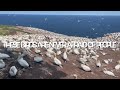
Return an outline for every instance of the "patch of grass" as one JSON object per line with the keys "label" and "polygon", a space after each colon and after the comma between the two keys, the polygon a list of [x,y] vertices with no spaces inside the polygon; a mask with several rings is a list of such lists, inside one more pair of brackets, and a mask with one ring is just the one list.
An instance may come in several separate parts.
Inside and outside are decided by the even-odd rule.
{"label": "patch of grass", "polygon": [[4,25],[0,25],[0,35],[9,35],[13,33],[13,34],[17,32],[21,32],[30,34],[30,33],[23,31],[22,30],[17,28],[14,26]]}

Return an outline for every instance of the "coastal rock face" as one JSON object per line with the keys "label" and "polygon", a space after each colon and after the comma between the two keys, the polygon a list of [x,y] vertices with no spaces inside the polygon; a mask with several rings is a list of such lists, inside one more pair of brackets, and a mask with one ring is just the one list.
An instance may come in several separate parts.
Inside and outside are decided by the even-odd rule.
{"label": "coastal rock face", "polygon": [[[26,79],[120,79],[120,73],[118,68],[116,71],[115,66],[119,64],[118,62],[120,59],[120,55],[119,47],[115,49],[107,48],[98,49],[94,48],[80,48],[76,51],[80,53],[78,54],[74,54],[74,49],[63,48],[57,49],[52,48],[48,50],[49,49],[43,48],[35,48],[37,49],[41,52],[40,53],[36,53],[36,50],[33,48],[5,48],[4,46],[4,42],[15,42],[26,41],[31,42],[29,41],[40,42],[47,41],[51,42],[58,41],[56,42],[62,41],[67,42],[71,41],[84,42],[91,42],[96,41],[101,42],[106,41],[119,42],[120,40],[120,33],[115,33],[107,34],[103,37],[99,37],[95,39],[88,38],[82,37],[66,36],[68,35],[59,34],[36,28],[27,27],[19,26],[15,26],[11,28],[16,30],[12,31],[13,33],[8,33],[4,35],[2,34],[0,37],[0,53],[3,53],[9,56],[10,57],[4,58],[2,58],[5,63],[6,66],[4,68],[0,69],[0,78],[3,79],[13,78]],[[30,66],[27,68],[21,67],[17,61],[20,54],[26,62],[28,62]],[[13,77],[9,76],[9,71],[11,66],[15,66],[17,70],[17,73],[15,77]],[[104,68],[105,68],[110,71],[112,70],[116,77],[114,77],[107,75],[103,73]],[[60,61],[62,64],[62,68],[57,65],[54,64],[54,57],[55,57],[60,60]],[[89,67],[91,72],[86,72],[85,70],[81,69],[81,64],[83,64]],[[63,60],[62,56],[65,51],[66,51],[67,57],[70,60],[68,61]],[[43,62],[39,63],[35,62],[34,59],[36,57],[41,57]],[[100,67],[96,66],[96,62],[100,61]],[[80,60],[85,60],[84,63],[81,63]],[[58,51],[62,52],[60,54],[56,54],[57,52]],[[46,53],[48,53],[51,57],[46,56]],[[9,26],[9,28],[7,28],[7,30],[11,30]],[[107,65],[104,61],[107,61],[108,63]],[[49,53],[52,52],[54,53]]]}

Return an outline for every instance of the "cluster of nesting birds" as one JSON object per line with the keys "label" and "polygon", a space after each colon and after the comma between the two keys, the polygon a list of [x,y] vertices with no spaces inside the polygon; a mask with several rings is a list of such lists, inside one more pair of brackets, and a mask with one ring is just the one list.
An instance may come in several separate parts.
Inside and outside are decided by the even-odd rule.
{"label": "cluster of nesting birds", "polygon": [[[54,59],[54,63],[59,66],[62,67],[62,63],[61,62],[56,56],[57,55],[63,54],[62,55],[63,60],[67,61],[71,60],[69,59],[67,54],[72,53],[78,55],[80,55],[80,58],[78,60],[80,63],[81,69],[82,69],[87,72],[91,72],[92,71],[90,67],[87,62],[91,62],[93,59],[97,67],[102,67],[102,62],[100,62],[99,58],[98,60],[99,55],[97,55],[97,51],[95,51],[92,49],[88,50],[87,48],[77,49],[78,48],[70,49],[65,49],[64,52],[61,52],[58,48],[55,53],[53,50],[53,48],[49,48],[51,49],[47,49],[46,56],[47,56]],[[112,70],[110,71],[105,68],[103,68],[103,73],[111,76],[117,77],[113,72]],[[108,63],[112,62],[112,59],[105,59],[107,60],[103,60],[105,64],[110,64]],[[120,68],[120,61],[118,61],[118,63],[114,68],[114,69],[119,70]],[[107,53],[101,51],[102,56],[103,55],[106,55]]]}
{"label": "cluster of nesting birds", "polygon": [[[71,48],[64,48],[63,50],[59,49],[50,48],[46,49],[45,56],[50,58],[52,59],[54,64],[62,68],[63,68],[63,63],[56,57],[61,56],[62,58],[65,62],[69,62],[70,61],[70,57],[69,59],[68,54],[72,53],[76,55],[78,55],[81,57],[77,60],[78,62],[79,60],[81,69],[87,72],[91,72],[92,70],[88,63],[89,62],[94,61],[97,67],[102,67],[102,62],[100,62],[99,58],[98,60],[99,56],[97,53],[97,50],[90,48],[83,48],[77,49],[79,48],[75,48],[69,49]],[[58,34],[54,33],[46,32],[38,29],[37,31],[40,31],[40,33],[42,32],[43,34],[34,34],[26,35],[23,39],[23,37],[21,34],[20,36],[16,35],[12,36],[0,37],[0,41],[13,41],[27,40],[29,41],[30,39],[34,41],[42,40],[46,38],[47,37],[51,38],[50,41],[56,41],[58,39],[69,41],[73,40],[80,41],[91,41],[95,39],[92,39],[91,39],[79,37],[75,37],[63,35]],[[34,52],[37,54],[41,54],[41,56],[37,55],[34,55],[30,54],[30,50],[26,52],[26,51],[22,53],[19,53],[19,55],[17,59],[17,61],[20,65],[21,67],[25,68],[29,68],[30,65],[29,64],[23,57],[28,54],[30,55],[28,56],[33,56],[35,62],[40,62],[44,61],[42,56],[43,56],[40,49],[36,48],[34,48]],[[95,40],[99,41],[113,41],[117,39],[115,38],[118,38],[116,33],[112,34],[108,34],[106,37],[98,38]],[[11,57],[9,55],[4,53],[0,53],[0,68],[4,68],[5,67],[5,63],[3,59]],[[9,72],[10,76],[16,76],[18,71],[16,67],[17,66],[11,66]],[[105,68],[103,68],[103,73],[112,76],[117,77],[113,72],[113,71],[108,70]],[[120,68],[120,61],[116,62],[118,63],[114,68],[114,69],[119,70]],[[103,60],[105,64],[110,64],[108,63],[112,62],[112,59],[105,59],[107,60]],[[32,29],[36,30],[36,28],[22,27],[24,29],[28,29],[32,30]],[[108,54],[102,51],[100,52],[103,56],[104,55]],[[42,36],[40,37],[38,39],[38,36]],[[19,28],[21,28],[20,26]],[[34,36],[34,40],[33,38]]]}
{"label": "cluster of nesting birds", "polygon": [[[54,50],[53,48],[50,48],[46,50],[48,51],[45,53],[46,55],[47,56],[52,59],[53,59],[53,61],[54,63],[62,68],[64,68],[61,66],[63,66],[62,62],[56,57],[60,55],[61,55],[64,61],[66,62],[70,60],[68,56],[68,54],[72,53],[76,55],[80,55],[80,58],[78,60],[81,64],[80,66],[82,67],[80,68],[87,72],[92,71],[87,62],[91,62],[91,60],[94,60],[97,67],[102,67],[102,64],[99,59],[98,60],[99,55],[97,55],[97,51],[93,50],[94,49],[89,49],[85,48],[79,49],[76,48],[72,49],[65,48],[63,52],[59,49]],[[108,70],[105,68],[103,68],[103,73],[111,76],[117,77],[113,72]],[[120,61],[118,61],[118,64],[114,67],[117,71],[118,70],[120,69]],[[108,59],[104,60],[105,65],[106,64],[110,64],[108,63],[112,62],[112,59]],[[102,56],[103,55],[106,55],[107,53],[101,51]]]}
{"label": "cluster of nesting birds", "polygon": [[[88,63],[89,62],[91,62],[93,60],[98,68],[101,67],[102,67],[102,62],[100,62],[99,58],[98,60],[99,55],[97,55],[97,51],[96,51],[92,49],[82,48],[81,49],[75,48],[72,49],[68,48],[64,48],[63,50],[59,49],[50,48],[46,49],[45,56],[50,58],[52,59],[54,64],[62,68],[63,68],[63,64],[62,64],[61,60],[58,59],[57,56],[61,56],[62,58],[65,62],[69,62],[70,60],[68,56],[68,54],[72,53],[76,55],[79,55],[80,57],[77,61],[81,62],[80,63],[80,68],[85,71],[88,72],[92,72],[92,70]],[[27,50],[23,49],[25,50],[21,53],[19,53],[19,55],[17,59],[17,61],[21,67],[25,68],[29,68],[30,65],[29,64],[23,57],[28,54],[29,55],[32,57],[34,57],[34,62],[38,62],[36,63],[42,62],[44,61],[42,55],[43,57],[43,55],[40,49],[38,48],[34,48],[34,52],[36,53],[35,55],[31,56],[33,55],[29,52],[32,50],[28,49],[30,50]],[[4,59],[11,57],[9,55],[4,53],[0,53],[0,69],[5,68],[5,64]],[[16,76],[18,71],[16,67],[17,66],[11,66],[9,70],[10,77],[11,76]],[[110,71],[105,68],[103,68],[103,73],[111,76],[118,77],[112,72],[114,71]],[[112,59],[105,59],[107,60],[103,60],[106,65],[110,63],[111,61],[112,63]],[[118,63],[114,68],[114,69],[119,70],[120,68],[120,61],[116,62]],[[102,56],[103,55],[104,55],[108,54],[101,51]],[[36,54],[42,54],[40,55],[42,56],[38,55]],[[9,48],[8,50],[10,50]]]}
{"label": "cluster of nesting birds", "polygon": [[[30,66],[28,62],[23,58],[26,54],[27,56],[27,52],[25,49],[23,53],[19,53],[19,55],[17,59],[17,61],[21,67],[26,68],[28,68]],[[4,53],[0,53],[0,69],[5,68],[6,64],[5,65],[4,59],[10,58],[10,56],[9,55]],[[16,67],[17,66],[11,66],[9,70],[9,75],[12,77],[16,76],[18,71]],[[34,62],[37,62],[38,63],[43,61],[42,57],[36,55],[35,57],[34,55]],[[12,52],[12,49],[8,49],[11,50]],[[38,52],[38,51],[37,50],[37,52]]]}

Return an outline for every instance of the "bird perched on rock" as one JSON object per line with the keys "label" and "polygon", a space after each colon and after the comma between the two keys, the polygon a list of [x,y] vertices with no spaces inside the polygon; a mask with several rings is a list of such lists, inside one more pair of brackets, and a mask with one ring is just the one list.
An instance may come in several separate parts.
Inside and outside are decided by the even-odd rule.
{"label": "bird perched on rock", "polygon": [[90,72],[91,70],[92,69],[88,66],[84,64],[81,64],[81,68],[85,71]]}
{"label": "bird perched on rock", "polygon": [[4,53],[0,53],[0,59],[3,59],[11,57],[9,55]]}
{"label": "bird perched on rock", "polygon": [[4,68],[5,67],[5,63],[1,58],[0,60],[0,69]]}
{"label": "bird perched on rock", "polygon": [[9,71],[10,76],[12,76],[13,77],[14,75],[15,77],[18,71],[16,67],[14,66],[12,66]]}

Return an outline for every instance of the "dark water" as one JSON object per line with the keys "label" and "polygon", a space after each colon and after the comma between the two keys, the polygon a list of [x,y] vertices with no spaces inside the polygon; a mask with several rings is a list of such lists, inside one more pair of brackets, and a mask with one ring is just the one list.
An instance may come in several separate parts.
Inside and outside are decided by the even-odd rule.
{"label": "dark water", "polygon": [[7,25],[12,25],[29,26],[44,29],[46,30],[55,32],[68,35],[79,36],[85,37],[87,36],[92,38],[99,37],[100,37],[107,33],[120,32],[120,16],[88,16],[90,15],[86,16],[70,15],[8,15],[2,14],[4,15],[0,15],[0,24]]}

